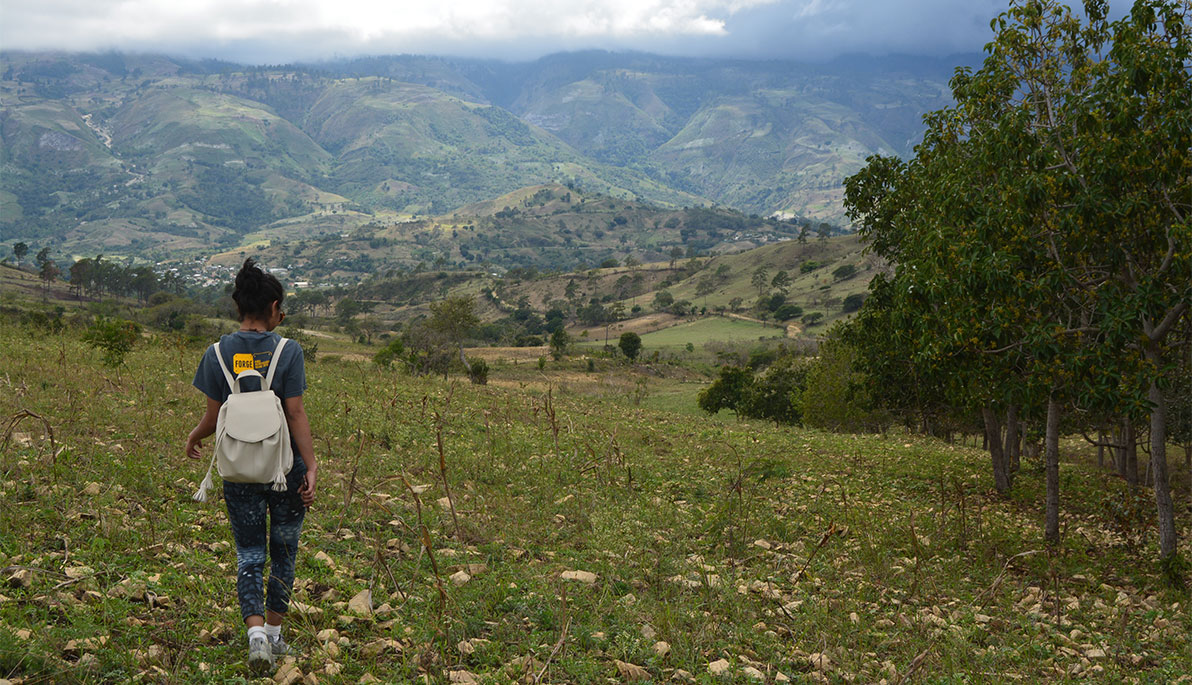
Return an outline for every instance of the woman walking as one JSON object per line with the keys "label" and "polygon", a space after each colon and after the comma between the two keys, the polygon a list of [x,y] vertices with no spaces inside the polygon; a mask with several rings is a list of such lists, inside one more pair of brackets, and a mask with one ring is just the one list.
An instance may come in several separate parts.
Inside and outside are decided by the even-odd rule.
{"label": "woman walking", "polygon": [[[215,432],[219,411],[231,393],[225,370],[230,368],[232,377],[249,368],[273,378],[270,389],[281,399],[295,459],[286,477],[285,491],[277,491],[268,483],[224,482],[224,497],[237,551],[237,591],[241,614],[247,629],[249,669],[259,675],[272,668],[275,656],[291,653],[281,634],[281,625],[289,603],[300,531],[306,510],[315,498],[316,470],[311,433],[303,402],[306,385],[302,347],[288,340],[274,360],[280,337],[272,332],[285,317],[281,307],[285,292],[278,280],[247,259],[236,277],[232,296],[239,312],[240,330],[221,337],[219,345],[209,347],[200,362],[192,384],[207,396],[205,413],[187,438],[185,450],[188,457],[199,460],[202,440]],[[260,390],[254,377],[242,378],[242,391]],[[267,555],[271,564],[266,595],[263,572]]]}

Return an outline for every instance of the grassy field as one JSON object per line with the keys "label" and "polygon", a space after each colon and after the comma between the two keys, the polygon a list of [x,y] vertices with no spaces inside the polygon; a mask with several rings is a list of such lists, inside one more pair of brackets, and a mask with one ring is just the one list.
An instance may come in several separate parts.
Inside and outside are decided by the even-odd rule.
{"label": "grassy field", "polygon": [[[658,331],[642,335],[642,354],[648,354],[655,349],[671,350],[684,348],[689,342],[696,348],[702,348],[707,342],[744,341],[756,341],[762,338],[784,337],[783,329],[742,319],[713,316],[677,324]],[[604,341],[600,339],[581,344],[589,346],[603,346]],[[615,339],[609,344],[616,344]]]}
{"label": "grassy field", "polygon": [[[1064,544],[1050,551],[1041,540],[1042,477],[1028,461],[1010,500],[994,495],[984,452],[917,437],[837,435],[668,411],[680,390],[635,399],[621,392],[598,398],[563,388],[548,364],[538,385],[502,381],[501,367],[487,388],[439,378],[417,378],[331,357],[309,365],[307,401],[320,465],[319,498],[307,517],[287,638],[303,654],[283,667],[277,682],[407,682],[423,676],[435,682],[515,682],[693,681],[698,682],[1003,682],[1076,681],[1169,683],[1187,677],[1192,630],[1187,588],[1173,589],[1160,580],[1149,498],[1080,460],[1062,464]],[[206,465],[183,457],[183,439],[200,414],[203,397],[189,385],[200,350],[164,336],[145,339],[117,370],[104,367],[74,330],[52,335],[0,322],[0,677],[16,682],[244,682],[246,649],[234,592],[236,561],[221,500],[198,505],[190,499]],[[1187,557],[1188,510],[1177,512]]]}

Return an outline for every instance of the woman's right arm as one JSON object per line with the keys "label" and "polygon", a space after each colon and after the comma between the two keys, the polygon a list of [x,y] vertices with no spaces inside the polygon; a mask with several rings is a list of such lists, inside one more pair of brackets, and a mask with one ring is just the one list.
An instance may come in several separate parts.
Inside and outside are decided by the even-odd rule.
{"label": "woman's right arm", "polygon": [[222,403],[207,396],[206,410],[198,423],[188,436],[185,449],[186,455],[193,459],[201,459],[201,440],[215,433],[219,411]]}

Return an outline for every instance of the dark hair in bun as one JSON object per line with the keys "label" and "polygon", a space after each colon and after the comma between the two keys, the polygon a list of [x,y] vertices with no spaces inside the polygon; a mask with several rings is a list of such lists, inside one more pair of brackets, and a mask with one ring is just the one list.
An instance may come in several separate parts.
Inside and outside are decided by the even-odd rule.
{"label": "dark hair in bun", "polygon": [[232,296],[237,306],[241,322],[248,317],[262,319],[269,316],[272,302],[277,301],[279,306],[284,299],[284,289],[276,277],[260,269],[252,258],[247,258],[236,276]]}

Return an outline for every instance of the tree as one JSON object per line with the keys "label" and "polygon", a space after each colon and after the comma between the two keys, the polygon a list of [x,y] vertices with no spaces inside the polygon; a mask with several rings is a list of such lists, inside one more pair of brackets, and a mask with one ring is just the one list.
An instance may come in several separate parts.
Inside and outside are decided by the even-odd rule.
{"label": "tree", "polygon": [[958,71],[952,82],[955,107],[927,115],[927,132],[912,161],[872,158],[864,171],[846,181],[846,204],[872,250],[896,265],[892,279],[876,278],[858,320],[881,325],[858,351],[871,369],[896,368],[871,355],[906,354],[913,372],[901,376],[954,406],[982,410],[997,490],[1008,492],[1020,417],[1046,418],[1046,538],[1058,541],[1058,435],[1061,413],[1076,408],[1150,417],[1154,484],[1162,559],[1174,560],[1176,541],[1165,456],[1166,408],[1162,390],[1171,349],[1166,339],[1188,314],[1192,293],[1187,274],[1192,267],[1187,217],[1192,207],[1192,131],[1185,114],[1192,109],[1192,85],[1187,65],[1192,46],[1187,2],[1145,0],[1135,3],[1128,18],[1108,25],[1103,3],[1087,3],[1087,25],[1053,0],[1019,0],[995,24],[997,35],[979,72]]}
{"label": "tree", "polygon": [[564,328],[560,326],[553,331],[549,340],[549,344],[552,356],[556,362],[562,359],[571,343],[571,338]]}
{"label": "tree", "polygon": [[752,372],[747,369],[735,366],[727,365],[720,368],[719,377],[707,388],[701,390],[697,397],[697,404],[700,409],[711,414],[716,414],[722,409],[729,409],[737,413],[739,419],[742,415],[741,410],[753,382]]}
{"label": "tree", "polygon": [[626,357],[632,361],[636,359],[640,352],[642,345],[642,341],[640,337],[637,333],[630,331],[622,333],[619,339],[618,346],[621,351]]}
{"label": "tree", "polygon": [[842,303],[842,313],[849,313],[857,311],[863,306],[865,298],[865,293],[854,293],[845,297]]}
{"label": "tree", "polygon": [[428,329],[438,334],[445,344],[454,344],[458,349],[459,360],[473,382],[477,382],[471,371],[471,367],[464,352],[464,343],[471,332],[480,322],[474,311],[474,299],[470,296],[454,296],[430,305],[431,316],[426,323]]}
{"label": "tree", "polygon": [[18,266],[30,249],[25,242],[16,242],[13,246],[13,252],[16,258]]}
{"label": "tree", "polygon": [[695,293],[697,297],[703,297],[704,305],[706,308],[706,296],[716,291],[717,283],[715,278],[711,276],[706,276],[699,279],[696,284],[696,289]]}
{"label": "tree", "polygon": [[774,276],[770,283],[771,287],[778,290],[785,295],[789,290],[791,286],[791,279],[788,273],[784,270],[779,270]]}
{"label": "tree", "polygon": [[685,253],[684,249],[680,246],[676,245],[671,248],[669,252],[669,268],[674,269],[677,260],[683,257]]}
{"label": "tree", "polygon": [[141,336],[141,326],[135,322],[119,319],[101,319],[94,323],[83,336],[84,341],[103,352],[103,361],[106,366],[115,367],[122,365],[126,356]]}
{"label": "tree", "polygon": [[806,386],[800,398],[802,421],[805,426],[840,432],[854,432],[877,429],[881,423],[881,416],[874,411],[866,376],[855,368],[857,352],[845,339],[844,329],[838,325],[831,330],[820,345],[816,359],[812,362],[806,378]]}
{"label": "tree", "polygon": [[39,277],[43,282],[44,288],[48,290],[49,285],[60,275],[60,271],[53,259],[46,259],[41,262],[41,267],[39,273]]}
{"label": "tree", "polygon": [[801,397],[807,385],[807,377],[810,366],[807,360],[787,354],[781,356],[762,373],[754,378],[741,411],[746,417],[772,420],[777,424],[798,424],[801,420]]}
{"label": "tree", "polygon": [[767,269],[763,266],[759,266],[754,271],[751,278],[751,284],[758,292],[759,298],[765,295],[769,285],[769,277]]}
{"label": "tree", "polygon": [[663,310],[672,305],[674,301],[673,295],[668,290],[661,290],[655,294],[653,302],[654,307],[659,310]]}

